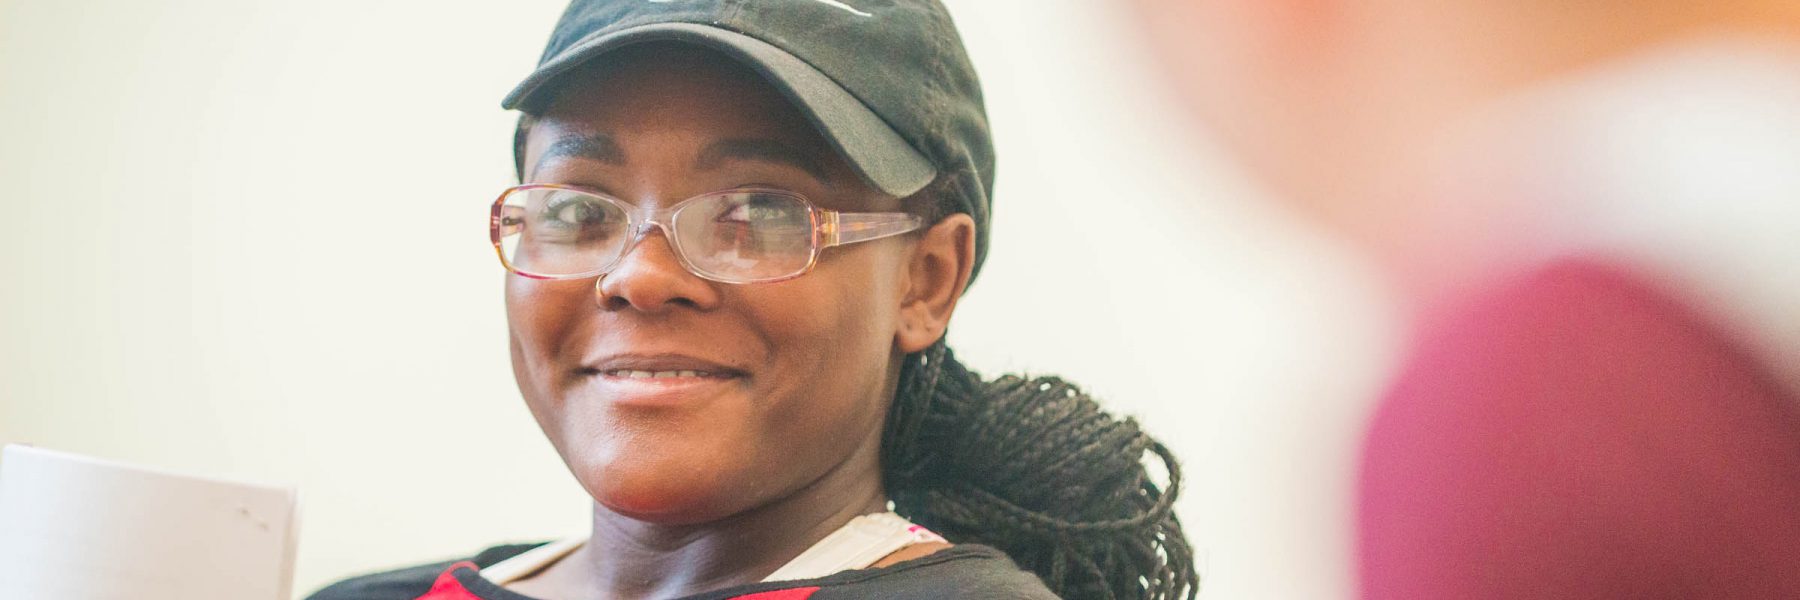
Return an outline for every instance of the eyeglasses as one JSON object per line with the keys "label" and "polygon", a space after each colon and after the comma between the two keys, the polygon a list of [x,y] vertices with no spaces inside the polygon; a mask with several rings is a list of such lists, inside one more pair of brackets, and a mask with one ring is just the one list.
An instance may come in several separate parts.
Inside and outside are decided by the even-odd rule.
{"label": "eyeglasses", "polygon": [[726,283],[761,283],[793,279],[810,271],[824,248],[868,241],[910,232],[924,226],[922,217],[906,213],[851,213],[819,208],[797,193],[750,187],[702,194],[660,210],[644,210],[615,198],[577,187],[552,184],[526,184],[507,189],[491,207],[490,237],[505,268],[523,277],[554,280],[592,277],[608,273],[653,227],[660,228],[682,266],[700,278]]}

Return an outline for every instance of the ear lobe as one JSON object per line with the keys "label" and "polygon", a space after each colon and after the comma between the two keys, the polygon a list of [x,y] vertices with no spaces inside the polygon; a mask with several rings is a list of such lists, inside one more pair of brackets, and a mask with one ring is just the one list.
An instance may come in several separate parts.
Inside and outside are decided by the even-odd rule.
{"label": "ear lobe", "polygon": [[958,213],[945,218],[927,229],[916,247],[906,271],[907,280],[898,318],[895,342],[897,349],[908,354],[926,349],[944,335],[955,306],[966,288],[973,269],[975,228],[972,218],[968,214]]}

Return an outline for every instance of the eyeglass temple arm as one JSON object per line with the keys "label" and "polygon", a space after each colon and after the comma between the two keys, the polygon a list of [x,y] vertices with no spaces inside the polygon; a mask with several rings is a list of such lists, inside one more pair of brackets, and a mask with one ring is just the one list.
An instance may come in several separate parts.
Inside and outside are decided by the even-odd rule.
{"label": "eyeglass temple arm", "polygon": [[906,213],[843,213],[832,211],[824,211],[823,247],[850,244],[883,238],[910,232],[923,226],[923,217]]}

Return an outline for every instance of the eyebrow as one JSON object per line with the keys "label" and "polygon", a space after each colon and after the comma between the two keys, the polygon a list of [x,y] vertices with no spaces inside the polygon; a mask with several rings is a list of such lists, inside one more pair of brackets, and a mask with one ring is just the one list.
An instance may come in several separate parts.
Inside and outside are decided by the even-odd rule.
{"label": "eyebrow", "polygon": [[605,134],[567,134],[558,138],[549,145],[534,164],[532,169],[534,173],[551,161],[577,157],[583,157],[614,165],[624,165],[625,156],[623,151],[613,138]]}
{"label": "eyebrow", "polygon": [[791,166],[806,172],[821,182],[829,183],[829,179],[823,166],[814,153],[808,152],[787,143],[771,139],[750,138],[746,139],[727,139],[714,142],[702,150],[695,162],[696,167],[703,169],[715,169],[728,160],[750,160]]}

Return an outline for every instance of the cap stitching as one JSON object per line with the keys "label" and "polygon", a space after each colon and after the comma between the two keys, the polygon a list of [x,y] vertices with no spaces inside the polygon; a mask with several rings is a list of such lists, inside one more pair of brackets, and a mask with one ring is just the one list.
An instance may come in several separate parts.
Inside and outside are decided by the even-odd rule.
{"label": "cap stitching", "polygon": [[714,23],[718,25],[725,25],[729,23],[732,29],[744,29],[742,16],[747,6],[746,0],[722,0],[723,9],[720,13],[719,19]]}

